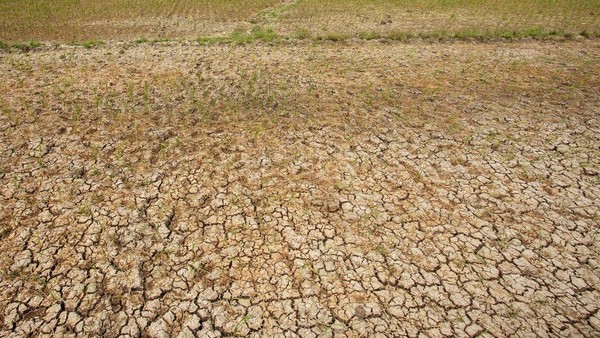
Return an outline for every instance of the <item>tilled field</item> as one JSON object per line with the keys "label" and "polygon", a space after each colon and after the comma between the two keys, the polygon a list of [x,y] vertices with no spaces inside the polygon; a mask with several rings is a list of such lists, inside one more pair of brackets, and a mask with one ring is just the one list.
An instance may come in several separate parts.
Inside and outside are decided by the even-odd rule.
{"label": "tilled field", "polygon": [[229,32],[238,27],[248,26],[250,21],[262,11],[281,6],[278,0],[118,0],[3,0],[0,4],[0,40],[19,41],[35,40],[72,42],[90,39],[126,39],[131,40],[144,37],[161,39],[179,37],[196,37],[200,35],[217,35]]}
{"label": "tilled field", "polygon": [[46,47],[31,53],[0,54],[0,299],[0,336],[150,336],[154,337],[283,336],[321,337],[334,336],[598,336],[600,332],[600,229],[600,43],[596,40],[564,42],[457,43],[306,43],[201,46],[183,43],[144,45],[111,43],[99,48]]}

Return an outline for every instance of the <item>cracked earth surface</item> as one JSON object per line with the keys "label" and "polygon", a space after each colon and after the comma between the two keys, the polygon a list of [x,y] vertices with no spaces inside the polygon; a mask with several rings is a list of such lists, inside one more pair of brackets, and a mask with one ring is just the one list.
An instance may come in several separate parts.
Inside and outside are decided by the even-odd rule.
{"label": "cracked earth surface", "polygon": [[376,43],[221,46],[141,46],[113,44],[90,50],[62,47],[25,54],[0,54],[1,109],[0,126],[0,336],[149,336],[153,337],[286,336],[596,336],[600,334],[599,208],[600,204],[600,44],[596,41],[556,43],[528,42],[507,43],[391,44]]}

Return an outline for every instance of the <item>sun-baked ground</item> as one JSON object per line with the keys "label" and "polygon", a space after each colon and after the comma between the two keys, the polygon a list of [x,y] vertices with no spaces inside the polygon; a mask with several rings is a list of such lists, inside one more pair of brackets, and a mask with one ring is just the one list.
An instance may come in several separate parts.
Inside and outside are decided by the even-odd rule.
{"label": "sun-baked ground", "polygon": [[0,311],[0,336],[143,335],[156,337],[279,336],[325,337],[330,336],[597,336],[600,332],[600,229],[600,43],[596,40],[558,42],[454,43],[309,42],[203,46],[182,42],[155,45],[111,43],[91,49],[65,46],[45,47],[29,53],[0,53]]}

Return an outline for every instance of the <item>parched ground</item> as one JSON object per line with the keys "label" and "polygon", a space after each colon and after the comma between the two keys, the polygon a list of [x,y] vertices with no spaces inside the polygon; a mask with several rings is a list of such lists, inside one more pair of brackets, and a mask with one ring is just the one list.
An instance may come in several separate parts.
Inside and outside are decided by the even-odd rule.
{"label": "parched ground", "polygon": [[600,41],[585,40],[564,42],[456,43],[307,42],[203,46],[182,42],[158,45],[113,43],[97,48],[47,47],[28,53],[0,53],[0,336],[150,336],[154,337],[283,336],[321,337],[398,336],[600,336]]}

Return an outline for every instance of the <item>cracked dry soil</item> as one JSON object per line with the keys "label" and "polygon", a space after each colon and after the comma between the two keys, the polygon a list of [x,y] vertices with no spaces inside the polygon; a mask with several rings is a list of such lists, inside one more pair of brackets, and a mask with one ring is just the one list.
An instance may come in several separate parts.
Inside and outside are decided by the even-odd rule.
{"label": "cracked dry soil", "polygon": [[0,54],[0,170],[0,336],[147,336],[151,337],[288,336],[316,337],[403,336],[598,336],[600,332],[599,208],[600,114],[600,44],[595,40],[563,42],[409,44],[365,42],[201,47],[183,43],[141,46],[113,43],[91,50],[67,47],[48,48],[26,54]]}

